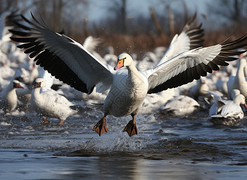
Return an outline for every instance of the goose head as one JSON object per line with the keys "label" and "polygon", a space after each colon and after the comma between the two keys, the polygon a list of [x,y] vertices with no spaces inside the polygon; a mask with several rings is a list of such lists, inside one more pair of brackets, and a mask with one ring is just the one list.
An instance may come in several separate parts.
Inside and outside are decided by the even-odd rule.
{"label": "goose head", "polygon": [[238,94],[234,99],[233,101],[237,104],[241,105],[239,104],[241,104],[245,106],[245,108],[247,108],[247,104],[246,103],[245,98],[242,94]]}
{"label": "goose head", "polygon": [[240,90],[238,89],[233,89],[231,93],[232,100],[233,99],[234,99],[240,94]]}
{"label": "goose head", "polygon": [[17,80],[14,80],[13,83],[13,88],[24,88],[22,84]]}
{"label": "goose head", "polygon": [[115,70],[117,70],[123,67],[127,67],[133,64],[133,60],[131,56],[130,55],[126,53],[123,53],[119,55],[118,58],[117,64],[114,69]]}
{"label": "goose head", "polygon": [[37,78],[34,83],[33,86],[33,88],[40,88],[45,87],[45,80],[42,78]]}

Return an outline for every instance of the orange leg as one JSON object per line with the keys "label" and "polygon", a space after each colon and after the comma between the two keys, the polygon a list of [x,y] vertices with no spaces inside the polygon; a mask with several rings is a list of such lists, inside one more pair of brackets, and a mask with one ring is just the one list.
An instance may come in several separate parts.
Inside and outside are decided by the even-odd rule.
{"label": "orange leg", "polygon": [[107,132],[106,117],[106,115],[104,115],[104,117],[99,121],[98,122],[94,127],[93,130],[99,134],[100,137],[103,133]]}
{"label": "orange leg", "polygon": [[132,118],[132,120],[130,120],[128,124],[126,126],[123,131],[124,133],[126,131],[130,137],[136,134],[138,134],[137,129],[136,123],[135,120],[135,115],[133,114],[131,114]]}
{"label": "orange leg", "polygon": [[65,120],[60,119],[59,123],[57,124],[60,126],[62,126],[64,121]]}
{"label": "orange leg", "polygon": [[43,116],[43,124],[48,124],[49,122],[45,116]]}

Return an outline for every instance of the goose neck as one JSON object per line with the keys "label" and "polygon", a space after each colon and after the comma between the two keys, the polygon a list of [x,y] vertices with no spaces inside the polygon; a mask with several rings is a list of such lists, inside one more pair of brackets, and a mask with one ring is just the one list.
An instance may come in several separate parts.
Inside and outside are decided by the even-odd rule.
{"label": "goose neck", "polygon": [[141,74],[140,73],[134,65],[133,62],[131,65],[127,67],[129,76],[129,78],[134,79],[138,78],[141,79],[142,79]]}
{"label": "goose neck", "polygon": [[35,97],[39,96],[41,89],[42,88],[35,88],[32,92],[34,96],[37,96]]}
{"label": "goose neck", "polygon": [[240,77],[244,77],[244,70],[245,64],[244,66],[243,62],[240,61],[239,68],[238,66],[237,72],[237,76]]}
{"label": "goose neck", "polygon": [[16,96],[16,89],[15,88],[11,89],[8,93],[7,96],[11,96],[9,97],[13,96]]}

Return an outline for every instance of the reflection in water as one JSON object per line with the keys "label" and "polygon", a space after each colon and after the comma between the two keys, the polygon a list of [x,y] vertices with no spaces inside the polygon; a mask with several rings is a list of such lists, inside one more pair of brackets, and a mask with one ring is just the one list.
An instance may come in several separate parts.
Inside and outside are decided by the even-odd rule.
{"label": "reflection in water", "polygon": [[1,149],[0,160],[1,158],[0,169],[0,179],[117,179],[143,179],[141,180],[150,179],[199,179],[233,178],[238,179],[247,175],[246,166],[229,166],[221,165],[221,163],[192,163],[187,161],[175,160],[155,160],[132,157],[118,157],[109,155],[104,157],[99,156],[81,157],[53,156],[51,152],[33,151],[26,151]]}

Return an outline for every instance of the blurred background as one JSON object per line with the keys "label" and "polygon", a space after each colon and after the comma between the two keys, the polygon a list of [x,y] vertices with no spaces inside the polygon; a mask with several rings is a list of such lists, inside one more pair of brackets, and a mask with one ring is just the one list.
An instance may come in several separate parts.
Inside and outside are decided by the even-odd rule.
{"label": "blurred background", "polygon": [[141,56],[146,52],[150,51],[159,46],[168,46],[173,36],[181,31],[188,18],[197,13],[198,24],[202,23],[205,30],[205,45],[210,45],[224,41],[227,37],[235,38],[247,33],[247,1],[243,0],[175,0],[99,0],[51,0],[47,1],[37,0],[0,0],[0,13],[10,9],[19,9],[19,11],[29,17],[31,11],[37,16],[41,16],[51,29],[58,32],[63,30],[65,34],[82,43],[89,35],[100,38],[102,42],[98,48],[98,52],[103,54],[106,47],[110,45],[114,47],[116,55],[124,51],[130,53],[136,53]]}

